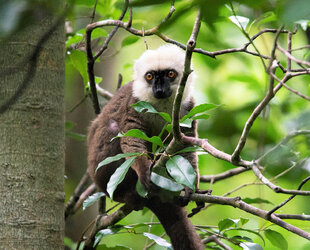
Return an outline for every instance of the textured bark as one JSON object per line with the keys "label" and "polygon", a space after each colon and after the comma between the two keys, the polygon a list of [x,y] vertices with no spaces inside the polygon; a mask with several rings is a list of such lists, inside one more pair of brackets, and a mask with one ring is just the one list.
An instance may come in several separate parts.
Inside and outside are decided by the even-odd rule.
{"label": "textured bark", "polygon": [[[12,105],[6,111],[0,115],[0,244],[0,249],[63,249],[64,219],[64,76],[64,29],[61,24],[43,45],[39,55],[34,78],[30,82],[28,86]],[[31,26],[12,37],[0,46],[0,65],[1,69],[0,78],[0,106],[13,96],[25,77],[29,63],[21,64],[32,52],[36,47],[37,42],[53,23],[54,18],[48,17],[39,23]],[[3,74],[3,71],[12,70],[7,74]]]}

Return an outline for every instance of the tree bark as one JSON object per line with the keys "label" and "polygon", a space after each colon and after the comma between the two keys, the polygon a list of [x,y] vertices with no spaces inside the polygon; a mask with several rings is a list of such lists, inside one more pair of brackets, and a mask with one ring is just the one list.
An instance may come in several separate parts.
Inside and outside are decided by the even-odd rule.
{"label": "tree bark", "polygon": [[[64,58],[64,26],[60,25],[57,30],[49,35],[47,42],[41,44],[40,50],[35,67],[34,76],[15,101],[11,103],[5,111],[0,114],[0,243],[1,249],[64,249],[64,150],[65,146],[64,123]],[[30,67],[34,66],[30,61],[30,56],[37,47],[37,43],[51,26],[55,19],[51,16],[31,26],[16,34],[0,45],[0,107],[14,95],[24,80]]]}

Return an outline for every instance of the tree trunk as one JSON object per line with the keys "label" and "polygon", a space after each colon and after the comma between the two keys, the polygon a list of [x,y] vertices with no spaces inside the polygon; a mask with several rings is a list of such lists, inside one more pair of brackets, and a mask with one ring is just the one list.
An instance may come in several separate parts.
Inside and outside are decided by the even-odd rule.
{"label": "tree trunk", "polygon": [[[61,24],[55,32],[51,33],[47,42],[41,44],[41,49],[35,69],[35,75],[23,89],[22,93],[0,115],[0,249],[63,249],[64,223],[64,147],[65,143],[64,126],[64,41],[64,28]],[[7,103],[22,84],[27,74],[31,54],[36,47],[38,41],[51,26],[55,18],[47,17],[42,21],[23,30],[0,45],[0,107]]]}

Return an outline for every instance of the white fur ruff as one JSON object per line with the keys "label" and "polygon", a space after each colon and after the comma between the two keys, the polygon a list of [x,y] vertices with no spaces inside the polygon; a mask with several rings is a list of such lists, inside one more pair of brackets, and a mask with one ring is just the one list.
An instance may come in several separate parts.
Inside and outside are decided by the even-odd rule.
{"label": "white fur ruff", "polygon": [[[148,50],[142,54],[140,58],[136,60],[134,65],[133,86],[133,95],[140,100],[149,102],[159,111],[171,110],[173,102],[177,89],[179,83],[183,74],[185,57],[185,53],[182,49],[175,45],[164,45],[155,50]],[[152,89],[151,85],[147,83],[144,77],[146,73],[150,71],[166,70],[169,69],[174,69],[178,74],[175,80],[171,85],[172,94],[169,98],[163,99],[158,99],[153,96]],[[191,73],[188,78],[186,86],[183,97],[183,103],[191,94],[191,87],[194,77],[194,73]]]}

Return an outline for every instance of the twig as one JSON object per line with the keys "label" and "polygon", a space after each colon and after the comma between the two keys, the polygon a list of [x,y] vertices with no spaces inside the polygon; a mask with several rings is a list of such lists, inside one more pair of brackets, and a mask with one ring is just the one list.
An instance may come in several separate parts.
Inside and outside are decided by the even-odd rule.
{"label": "twig", "polygon": [[277,47],[286,57],[295,62],[301,64],[305,65],[310,66],[310,62],[298,59],[291,55],[288,51],[284,50],[281,46],[278,45]]}
{"label": "twig", "polygon": [[231,248],[219,240],[217,235],[212,235],[207,238],[203,240],[204,245],[205,244],[210,242],[214,242],[218,245],[222,247],[223,249],[228,250],[232,250],[232,248]]}
{"label": "twig", "polygon": [[133,209],[131,206],[126,204],[110,215],[104,215],[98,216],[94,227],[90,235],[87,239],[84,245],[84,249],[93,249],[94,240],[96,233],[100,230],[108,227],[108,226],[116,224],[119,221],[124,218],[130,213],[131,213]]}
{"label": "twig", "polygon": [[293,89],[287,85],[283,83],[281,84],[288,90],[298,96],[308,101],[310,101],[310,97],[307,96]]}
{"label": "twig", "polygon": [[85,172],[85,173],[81,179],[79,184],[78,184],[69,200],[66,205],[65,212],[65,218],[66,218],[71,214],[73,213],[74,209],[75,206],[79,199],[81,195],[85,190],[88,184],[88,182],[90,178],[88,172]]}
{"label": "twig", "polygon": [[310,221],[310,215],[306,215],[304,214],[300,215],[292,214],[276,214],[276,216],[282,219],[290,219],[301,220],[305,220]]}
{"label": "twig", "polygon": [[237,168],[231,169],[222,173],[214,175],[204,175],[200,176],[200,182],[211,182],[211,181],[215,183],[217,181],[218,181],[234,176],[242,173],[246,171],[250,170],[250,168],[238,167]]}
{"label": "twig", "polygon": [[173,136],[175,140],[180,141],[181,137],[180,127],[179,122],[180,116],[179,114],[182,100],[183,94],[188,77],[191,73],[192,72],[191,67],[191,62],[192,54],[196,44],[196,40],[198,35],[201,23],[201,21],[200,10],[198,10],[194,25],[191,36],[190,37],[187,43],[186,53],[185,58],[183,75],[182,76],[180,82],[178,86],[177,92],[174,100],[172,114],[172,130]]}
{"label": "twig", "polygon": [[288,141],[297,136],[302,135],[310,135],[310,130],[298,130],[291,132],[284,137],[279,143],[266,152],[261,156],[257,159],[257,163],[261,164],[262,160],[269,154],[282,145],[286,144]]}
{"label": "twig", "polygon": [[113,94],[106,90],[102,88],[97,84],[96,87],[96,89],[98,93],[99,94],[106,99],[109,100],[113,97]]}
{"label": "twig", "polygon": [[[283,202],[274,208],[272,209],[268,212],[268,216],[269,216],[280,208],[282,207],[286,204],[296,196],[296,194],[295,194],[291,196]],[[305,183],[309,180],[310,180],[310,176],[306,178],[302,181],[297,190],[300,190]]]}
{"label": "twig", "polygon": [[117,90],[121,87],[123,78],[121,74],[119,72],[118,77]]}
{"label": "twig", "polygon": [[257,164],[253,164],[252,169],[254,173],[261,181],[263,183],[273,190],[274,192],[279,193],[291,194],[298,195],[302,195],[306,196],[310,195],[310,191],[289,190],[285,189],[284,189],[272,183],[265,177],[263,175],[260,171],[257,166]]}
{"label": "twig", "polygon": [[291,77],[288,71],[288,73],[287,73],[277,86],[273,88],[274,84],[274,73],[277,66],[277,63],[275,59],[275,50],[277,45],[277,41],[282,29],[279,29],[276,34],[276,35],[273,48],[271,54],[270,63],[268,69],[266,68],[265,67],[266,71],[270,75],[269,82],[269,88],[265,97],[264,98],[254,110],[247,121],[242,132],[241,136],[235,149],[232,155],[232,161],[237,163],[240,157],[240,154],[244,147],[252,126],[257,117],[259,116],[264,109],[269,103],[276,93],[282,86],[281,83],[287,81]]}
{"label": "twig", "polygon": [[187,143],[194,145],[200,146],[202,148],[211,155],[215,157],[216,158],[226,161],[233,164],[234,165],[238,166],[242,166],[246,168],[250,168],[253,164],[253,162],[251,161],[242,160],[241,158],[237,161],[232,161],[232,156],[217,149],[210,144],[207,139],[203,139],[186,136],[182,134],[182,140]]}
{"label": "twig", "polygon": [[219,204],[232,206],[236,208],[238,208],[244,211],[269,221],[283,228],[300,236],[309,240],[310,240],[310,233],[307,232],[302,230],[301,229],[281,220],[277,215],[273,214],[270,215],[272,216],[267,216],[268,211],[263,210],[250,205],[241,200],[241,198],[239,197],[232,198],[228,197],[224,197],[209,195],[193,194],[190,196],[190,200],[198,202],[202,202]]}

